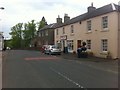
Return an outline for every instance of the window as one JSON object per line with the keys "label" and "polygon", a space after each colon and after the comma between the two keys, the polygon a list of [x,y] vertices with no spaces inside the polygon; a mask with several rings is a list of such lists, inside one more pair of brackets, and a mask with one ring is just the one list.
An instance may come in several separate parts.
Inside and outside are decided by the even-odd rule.
{"label": "window", "polygon": [[68,40],[67,43],[69,52],[70,51],[72,51],[74,47],[73,46],[73,40]]}
{"label": "window", "polygon": [[41,32],[37,33],[39,34],[39,37],[41,37]]}
{"label": "window", "polygon": [[42,33],[42,36],[44,36],[44,31],[40,32]]}
{"label": "window", "polygon": [[91,50],[91,40],[87,40],[87,49]]}
{"label": "window", "polygon": [[87,30],[90,31],[91,31],[91,20],[89,21],[87,21]]}
{"label": "window", "polygon": [[107,50],[108,46],[108,40],[107,39],[103,39],[102,42],[102,51],[108,51],[108,48]]}
{"label": "window", "polygon": [[65,28],[63,26],[63,34],[65,34]]}
{"label": "window", "polygon": [[45,34],[46,32],[46,36],[48,36],[48,30],[46,30]]}
{"label": "window", "polygon": [[104,16],[106,17],[102,17],[102,27],[103,29],[108,28],[108,16]]}
{"label": "window", "polygon": [[58,35],[58,28],[56,31],[56,35]]}
{"label": "window", "polygon": [[71,25],[71,33],[74,33],[74,27],[75,26]]}

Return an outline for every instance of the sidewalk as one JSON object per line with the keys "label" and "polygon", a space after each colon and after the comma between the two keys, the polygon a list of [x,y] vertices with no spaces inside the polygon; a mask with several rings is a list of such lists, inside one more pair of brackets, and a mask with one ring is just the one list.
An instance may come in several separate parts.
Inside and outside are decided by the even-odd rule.
{"label": "sidewalk", "polygon": [[62,53],[60,57],[65,58],[63,59],[68,59],[72,60],[70,59],[75,60],[85,61],[98,62],[115,62],[119,60],[108,59],[96,57],[89,57],[88,55],[88,58],[79,58],[78,59],[77,54],[69,53]]}
{"label": "sidewalk", "polygon": [[68,54],[63,53],[59,56],[57,57],[63,58],[67,60],[74,61],[78,62],[83,63],[86,65],[90,66],[91,67],[103,70],[108,71],[115,73],[118,73],[118,69],[119,65],[118,64],[118,60],[108,59],[93,57],[83,58],[79,58],[78,59],[77,54],[67,53]]}

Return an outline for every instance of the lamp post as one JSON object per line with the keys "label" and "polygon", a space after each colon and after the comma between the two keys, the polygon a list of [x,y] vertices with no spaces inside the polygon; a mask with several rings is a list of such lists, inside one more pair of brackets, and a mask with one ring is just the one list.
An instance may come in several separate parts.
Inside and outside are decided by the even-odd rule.
{"label": "lamp post", "polygon": [[[4,47],[4,43],[3,32],[0,32],[0,41],[1,41],[0,45],[0,49],[3,50]],[[1,11],[2,10],[6,9],[4,7],[0,7]]]}
{"label": "lamp post", "polygon": [[4,7],[0,7],[1,11],[2,10],[6,9]]}

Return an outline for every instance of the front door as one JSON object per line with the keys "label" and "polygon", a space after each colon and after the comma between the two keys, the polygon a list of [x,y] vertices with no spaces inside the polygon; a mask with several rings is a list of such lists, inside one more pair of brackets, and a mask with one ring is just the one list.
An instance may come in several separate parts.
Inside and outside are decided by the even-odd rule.
{"label": "front door", "polygon": [[77,40],[77,47],[78,49],[81,45],[81,40]]}

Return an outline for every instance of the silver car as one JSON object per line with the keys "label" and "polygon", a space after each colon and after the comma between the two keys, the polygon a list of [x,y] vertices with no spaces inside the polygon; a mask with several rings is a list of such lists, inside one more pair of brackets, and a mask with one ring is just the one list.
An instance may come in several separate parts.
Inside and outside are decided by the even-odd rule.
{"label": "silver car", "polygon": [[58,46],[52,45],[48,45],[47,49],[45,51],[46,54],[51,54],[49,55],[54,54],[59,54],[60,56],[61,52],[60,48],[56,47]]}

